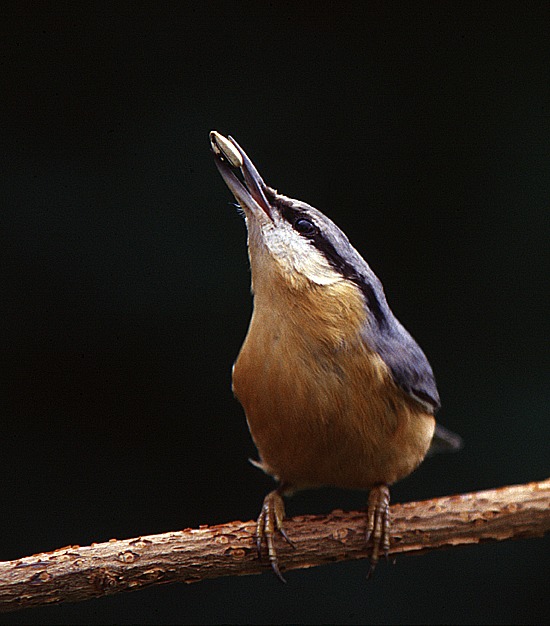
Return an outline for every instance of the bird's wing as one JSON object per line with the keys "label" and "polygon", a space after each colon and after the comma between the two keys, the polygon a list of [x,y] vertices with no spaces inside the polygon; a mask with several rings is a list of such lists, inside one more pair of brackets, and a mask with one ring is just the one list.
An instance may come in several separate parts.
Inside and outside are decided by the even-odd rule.
{"label": "bird's wing", "polygon": [[413,338],[397,320],[394,318],[389,320],[389,324],[371,337],[369,343],[374,343],[373,347],[389,368],[395,383],[414,399],[424,405],[430,412],[435,413],[440,407],[440,400],[432,369],[424,353]]}
{"label": "bird's wing", "polygon": [[[377,334],[375,349],[388,366],[397,385],[423,406],[431,413],[435,413],[440,407],[440,401],[432,369],[424,353],[412,337],[394,317],[388,326],[381,332]],[[428,453],[430,455],[441,452],[452,452],[460,450],[463,444],[461,437],[437,423]]]}

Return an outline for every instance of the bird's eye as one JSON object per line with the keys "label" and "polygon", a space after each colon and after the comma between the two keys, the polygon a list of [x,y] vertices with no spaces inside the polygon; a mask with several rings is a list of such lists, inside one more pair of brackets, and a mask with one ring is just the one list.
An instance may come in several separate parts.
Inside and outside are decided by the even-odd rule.
{"label": "bird's eye", "polygon": [[300,233],[304,235],[311,235],[315,234],[317,230],[314,224],[308,219],[300,218],[294,224],[295,229]]}

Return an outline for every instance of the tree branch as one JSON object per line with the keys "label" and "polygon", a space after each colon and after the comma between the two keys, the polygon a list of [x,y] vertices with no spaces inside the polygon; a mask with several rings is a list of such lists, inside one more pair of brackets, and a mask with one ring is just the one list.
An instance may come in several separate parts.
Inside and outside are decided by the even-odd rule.
{"label": "tree branch", "polygon": [[[152,585],[177,581],[189,583],[222,576],[257,574],[269,566],[258,561],[254,540],[255,522],[234,522],[124,540],[113,540],[84,547],[72,546],[7,562],[0,562],[0,611],[4,612],[53,603],[74,602],[119,592],[136,590]],[[540,537],[550,530],[550,478],[548,480],[478,492],[392,506],[392,546],[389,554],[418,553],[441,548],[497,540]],[[295,551],[282,540],[277,544],[280,563],[285,570],[310,567],[341,560],[367,558],[364,512],[335,510],[330,515],[293,517],[285,522],[285,527],[296,546]]]}

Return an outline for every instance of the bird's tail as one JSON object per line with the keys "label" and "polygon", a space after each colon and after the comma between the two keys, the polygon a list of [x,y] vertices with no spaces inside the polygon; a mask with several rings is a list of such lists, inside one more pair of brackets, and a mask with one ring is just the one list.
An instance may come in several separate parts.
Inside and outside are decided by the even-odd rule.
{"label": "bird's tail", "polygon": [[430,447],[428,451],[428,456],[442,452],[455,452],[459,450],[463,447],[463,439],[458,435],[438,424],[436,424],[434,433]]}

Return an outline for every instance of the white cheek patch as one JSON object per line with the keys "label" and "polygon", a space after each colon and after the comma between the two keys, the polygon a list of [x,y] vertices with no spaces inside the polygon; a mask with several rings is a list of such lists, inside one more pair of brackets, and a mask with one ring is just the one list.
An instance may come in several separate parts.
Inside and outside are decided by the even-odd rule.
{"label": "white cheek patch", "polygon": [[310,242],[294,230],[290,224],[284,222],[277,224],[264,224],[263,233],[265,244],[273,256],[280,261],[283,267],[289,267],[293,270],[303,275],[313,282],[320,285],[329,285],[342,281],[342,276],[332,267],[319,250]]}

